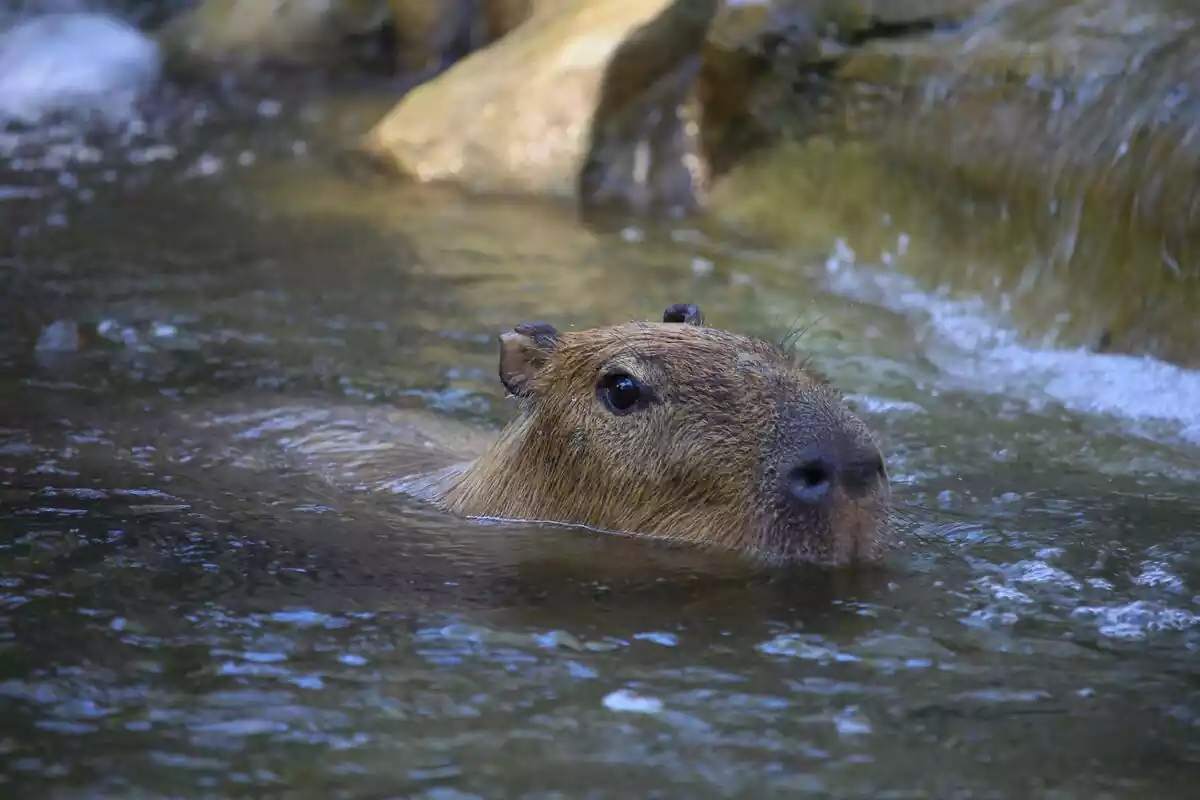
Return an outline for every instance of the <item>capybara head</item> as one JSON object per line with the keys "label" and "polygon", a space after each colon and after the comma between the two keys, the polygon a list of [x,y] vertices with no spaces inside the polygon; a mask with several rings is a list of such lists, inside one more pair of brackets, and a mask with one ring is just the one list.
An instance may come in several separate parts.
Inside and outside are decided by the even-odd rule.
{"label": "capybara head", "polygon": [[500,336],[500,379],[521,404],[521,414],[444,498],[452,509],[468,515],[564,522],[710,544],[764,557],[836,564],[876,559],[882,549],[890,496],[884,459],[867,426],[844,405],[837,391],[782,346],[707,327],[698,308],[680,303],[667,309],[660,324],[638,322],[575,332],[560,332],[546,323],[524,323]]}

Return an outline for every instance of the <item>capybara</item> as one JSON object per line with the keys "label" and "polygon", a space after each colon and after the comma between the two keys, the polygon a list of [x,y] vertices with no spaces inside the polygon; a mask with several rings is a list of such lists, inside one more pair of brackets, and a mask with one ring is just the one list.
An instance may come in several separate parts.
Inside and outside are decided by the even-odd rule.
{"label": "capybara", "polygon": [[784,346],[709,327],[695,305],[679,304],[668,307],[661,322],[637,322],[563,333],[546,323],[523,323],[500,336],[499,378],[518,402],[520,412],[478,459],[408,482],[411,489],[454,513],[468,516],[560,522],[728,548],[756,557],[837,565],[877,560],[887,544],[890,487],[883,456],[866,424],[847,408],[831,384]]}

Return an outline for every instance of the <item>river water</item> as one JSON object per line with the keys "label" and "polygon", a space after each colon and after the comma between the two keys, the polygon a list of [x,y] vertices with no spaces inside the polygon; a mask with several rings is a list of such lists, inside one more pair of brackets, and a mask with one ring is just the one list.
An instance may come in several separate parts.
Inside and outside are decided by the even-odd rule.
{"label": "river water", "polygon": [[[853,253],[855,231],[830,231],[827,250],[780,252],[711,225],[623,223],[588,229],[563,208],[527,201],[466,199],[446,189],[385,187],[345,176],[329,157],[338,135],[369,122],[315,86],[157,88],[134,119],[105,134],[54,121],[0,133],[0,369],[0,790],[8,797],[1157,797],[1191,797],[1200,760],[1200,459],[1200,376],[1152,360],[1069,351],[1021,340],[984,306],[917,290],[902,277],[905,233],[888,253]],[[801,342],[882,435],[909,545],[877,573],[765,572],[720,556],[679,551],[641,540],[564,529],[463,523],[386,493],[357,491],[362,464],[387,464],[391,416],[408,408],[491,429],[512,413],[495,378],[495,332],[529,318],[581,327],[652,315],[677,301],[699,302],[712,323],[767,336],[811,323]]]}

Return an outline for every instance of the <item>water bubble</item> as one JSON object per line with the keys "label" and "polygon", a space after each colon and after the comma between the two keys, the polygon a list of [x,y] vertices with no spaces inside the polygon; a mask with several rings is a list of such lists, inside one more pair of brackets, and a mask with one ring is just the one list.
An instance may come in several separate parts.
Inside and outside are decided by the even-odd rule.
{"label": "water bubble", "polygon": [[853,706],[845,709],[835,717],[833,721],[838,734],[842,736],[854,736],[868,734],[873,730],[869,721],[857,707]]}
{"label": "water bubble", "polygon": [[1152,632],[1176,630],[1185,630],[1200,624],[1200,617],[1183,610],[1164,606],[1146,601],[1137,601],[1123,605],[1106,607],[1079,607],[1071,615],[1081,618],[1092,618],[1096,620],[1099,632],[1103,635],[1111,638],[1131,640],[1145,639]]}
{"label": "water bubble", "polygon": [[611,711],[620,712],[651,714],[659,714],[664,710],[664,704],[660,699],[639,695],[632,691],[623,689],[612,692],[603,698],[603,705]]}
{"label": "water bubble", "polygon": [[678,637],[674,634],[663,632],[647,632],[643,633],[634,634],[634,639],[654,642],[661,645],[671,647],[676,646],[679,642]]}
{"label": "water bubble", "polygon": [[78,350],[80,345],[79,328],[76,322],[68,320],[57,320],[44,328],[35,345],[35,350],[41,352],[74,352]]}
{"label": "water bubble", "polygon": [[1147,562],[1142,565],[1142,571],[1133,577],[1132,581],[1135,585],[1151,587],[1159,587],[1174,591],[1182,591],[1184,587],[1183,581],[1169,570],[1164,564],[1152,562]]}
{"label": "water bubble", "polygon": [[189,176],[199,176],[206,177],[211,176],[221,171],[223,164],[222,158],[209,154],[205,154],[200,156],[186,174]]}

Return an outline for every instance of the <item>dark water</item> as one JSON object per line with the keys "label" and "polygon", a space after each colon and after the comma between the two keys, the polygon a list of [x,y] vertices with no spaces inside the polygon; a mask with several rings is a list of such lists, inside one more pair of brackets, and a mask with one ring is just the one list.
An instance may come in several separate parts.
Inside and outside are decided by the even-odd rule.
{"label": "dark water", "polygon": [[[883,260],[850,259],[830,230],[830,253],[776,253],[691,224],[588,230],[564,210],[518,201],[467,201],[445,190],[383,188],[348,180],[329,169],[327,141],[357,118],[290,94],[212,96],[197,90],[166,92],[140,129],[82,140],[69,125],[0,137],[0,533],[0,786],[6,797],[768,797],[1192,797],[1200,755],[1200,542],[1195,375],[1143,360],[1050,350],[1019,342],[979,311],[907,289]],[[768,336],[813,321],[804,343],[881,433],[907,521],[908,545],[877,574],[763,573],[720,556],[672,550],[651,542],[569,530],[465,523],[357,484],[389,465],[397,415],[419,410],[486,429],[510,414],[495,377],[495,332],[529,318],[583,326],[652,315],[675,301],[699,302],[712,322]]]}

